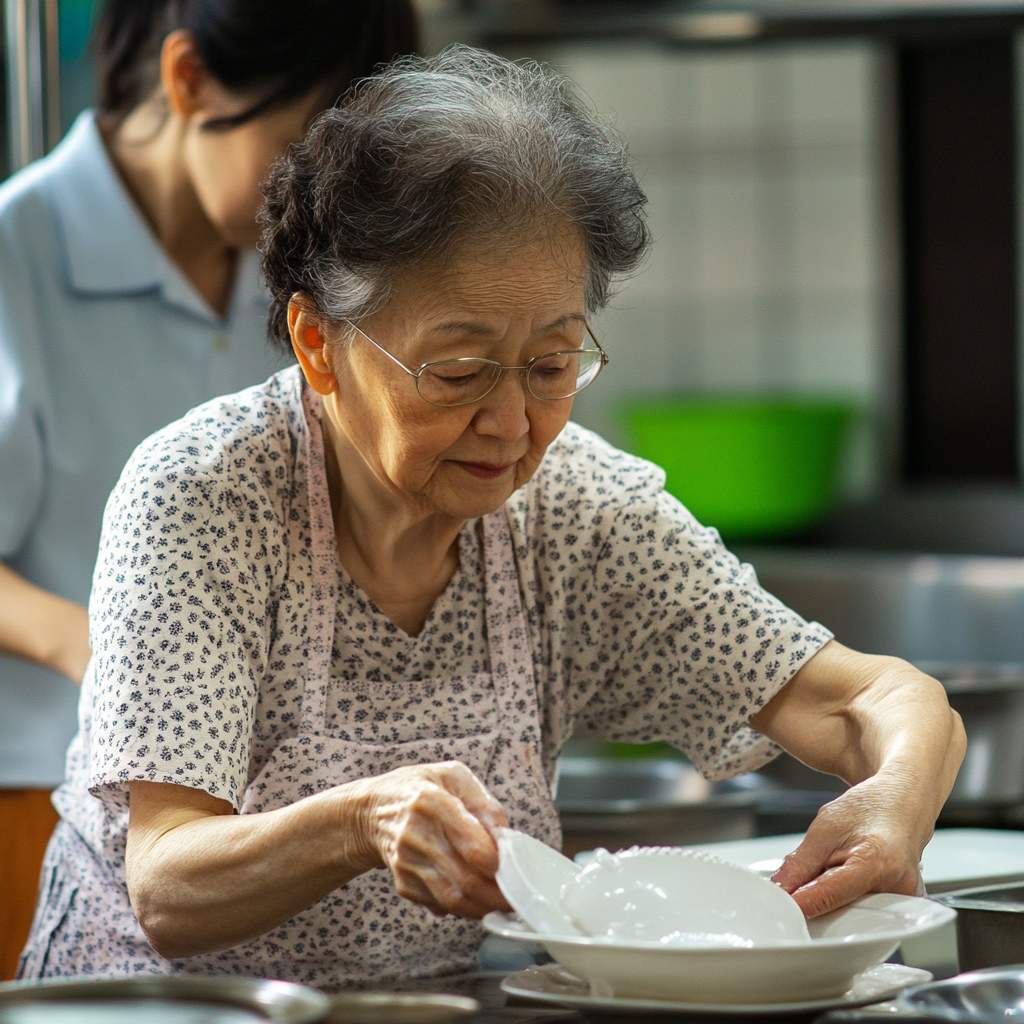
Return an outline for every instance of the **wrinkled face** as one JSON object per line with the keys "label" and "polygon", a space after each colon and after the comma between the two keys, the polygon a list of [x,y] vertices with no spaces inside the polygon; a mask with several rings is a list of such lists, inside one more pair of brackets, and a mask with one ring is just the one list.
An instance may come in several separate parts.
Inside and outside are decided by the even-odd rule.
{"label": "wrinkled face", "polygon": [[[415,380],[357,333],[331,344],[328,356],[338,389],[326,399],[324,406],[339,444],[358,454],[369,471],[367,479],[421,515],[439,513],[463,520],[494,511],[534,474],[548,446],[568,422],[573,400],[541,401],[530,395],[520,374],[506,374],[489,394],[473,405],[440,408],[419,397]],[[443,267],[421,268],[400,278],[386,307],[359,324],[366,334],[415,372],[426,361],[462,357],[481,357],[518,367],[547,352],[584,347],[586,262],[583,246],[576,233],[561,230],[529,238],[506,254],[471,253]]]}
{"label": "wrinkled face", "polygon": [[260,237],[256,217],[262,199],[259,187],[274,161],[283,156],[288,145],[303,138],[311,120],[326,105],[321,91],[269,111],[226,131],[205,130],[202,123],[213,118],[234,116],[248,109],[253,100],[238,98],[211,82],[206,89],[213,94],[208,108],[189,125],[184,148],[184,158],[188,175],[206,215],[229,244],[242,248],[253,248]]}

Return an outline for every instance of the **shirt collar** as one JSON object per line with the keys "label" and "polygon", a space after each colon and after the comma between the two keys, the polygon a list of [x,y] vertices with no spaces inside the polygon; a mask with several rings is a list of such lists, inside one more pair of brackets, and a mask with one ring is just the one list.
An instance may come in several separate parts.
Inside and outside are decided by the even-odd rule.
{"label": "shirt collar", "polygon": [[51,197],[60,227],[69,280],[75,290],[90,293],[128,293],[156,289],[163,283],[160,248],[116,171],[104,146],[92,111],[86,111],[78,117],[66,137],[48,158],[53,171]]}
{"label": "shirt collar", "polygon": [[[51,198],[59,226],[69,284],[76,291],[89,294],[126,295],[159,290],[167,303],[214,324],[220,321],[183,274],[167,256],[124,185],[103,144],[93,110],[81,113],[60,145],[47,158],[56,174],[52,178]],[[258,254],[243,253],[239,262],[229,316],[241,302],[267,301],[258,279]]]}

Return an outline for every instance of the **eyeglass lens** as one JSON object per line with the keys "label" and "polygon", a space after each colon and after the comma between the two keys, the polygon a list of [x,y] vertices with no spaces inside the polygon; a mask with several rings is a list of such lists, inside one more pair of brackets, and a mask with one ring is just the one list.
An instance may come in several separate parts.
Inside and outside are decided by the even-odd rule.
{"label": "eyeglass lens", "polygon": [[[456,405],[469,404],[485,396],[494,386],[503,369],[500,364],[487,360],[463,359],[431,363],[424,367],[416,381],[421,395],[427,401],[437,405]],[[537,398],[544,400],[557,400],[570,397],[593,382],[601,368],[601,353],[593,350],[554,353],[531,364],[527,377],[528,390]]]}

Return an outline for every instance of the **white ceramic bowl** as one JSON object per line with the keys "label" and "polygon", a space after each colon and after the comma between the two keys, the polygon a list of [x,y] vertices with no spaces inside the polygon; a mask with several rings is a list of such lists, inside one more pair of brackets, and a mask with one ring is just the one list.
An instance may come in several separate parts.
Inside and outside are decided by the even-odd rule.
{"label": "white ceramic bowl", "polygon": [[598,849],[593,860],[563,887],[561,903],[583,935],[602,936],[622,941],[644,940],[702,946],[747,946],[810,941],[805,917],[793,898],[778,886],[749,869],[689,849],[673,847],[634,848],[614,854]]}
{"label": "white ceramic bowl", "polygon": [[582,935],[560,903],[563,887],[574,880],[581,870],[574,862],[549,846],[525,833],[506,828],[499,828],[494,831],[499,853],[499,867],[495,877],[499,889],[519,916],[537,932],[562,935]]}
{"label": "white ceramic bowl", "polygon": [[629,943],[610,938],[540,934],[511,915],[492,913],[483,919],[485,927],[494,934],[522,941],[541,942],[552,957],[571,972],[588,983],[594,996],[649,999],[711,1004],[770,1004],[832,998],[843,994],[858,973],[884,960],[906,938],[934,930],[956,918],[953,910],[929,899],[885,894],[863,897],[848,907],[808,922],[811,941],[742,948],[701,947],[635,940]]}

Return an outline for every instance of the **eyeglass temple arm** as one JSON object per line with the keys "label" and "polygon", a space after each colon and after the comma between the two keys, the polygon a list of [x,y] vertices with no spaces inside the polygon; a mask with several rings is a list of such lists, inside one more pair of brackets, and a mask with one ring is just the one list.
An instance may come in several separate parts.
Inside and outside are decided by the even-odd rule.
{"label": "eyeglass temple arm", "polygon": [[590,324],[585,323],[585,328],[587,333],[601,354],[602,360],[602,367],[607,366],[610,362],[610,358],[594,334],[589,325]]}
{"label": "eyeglass temple arm", "polygon": [[409,375],[415,379],[419,379],[419,374],[409,368],[361,330],[361,329],[349,320],[344,321],[363,337]]}

